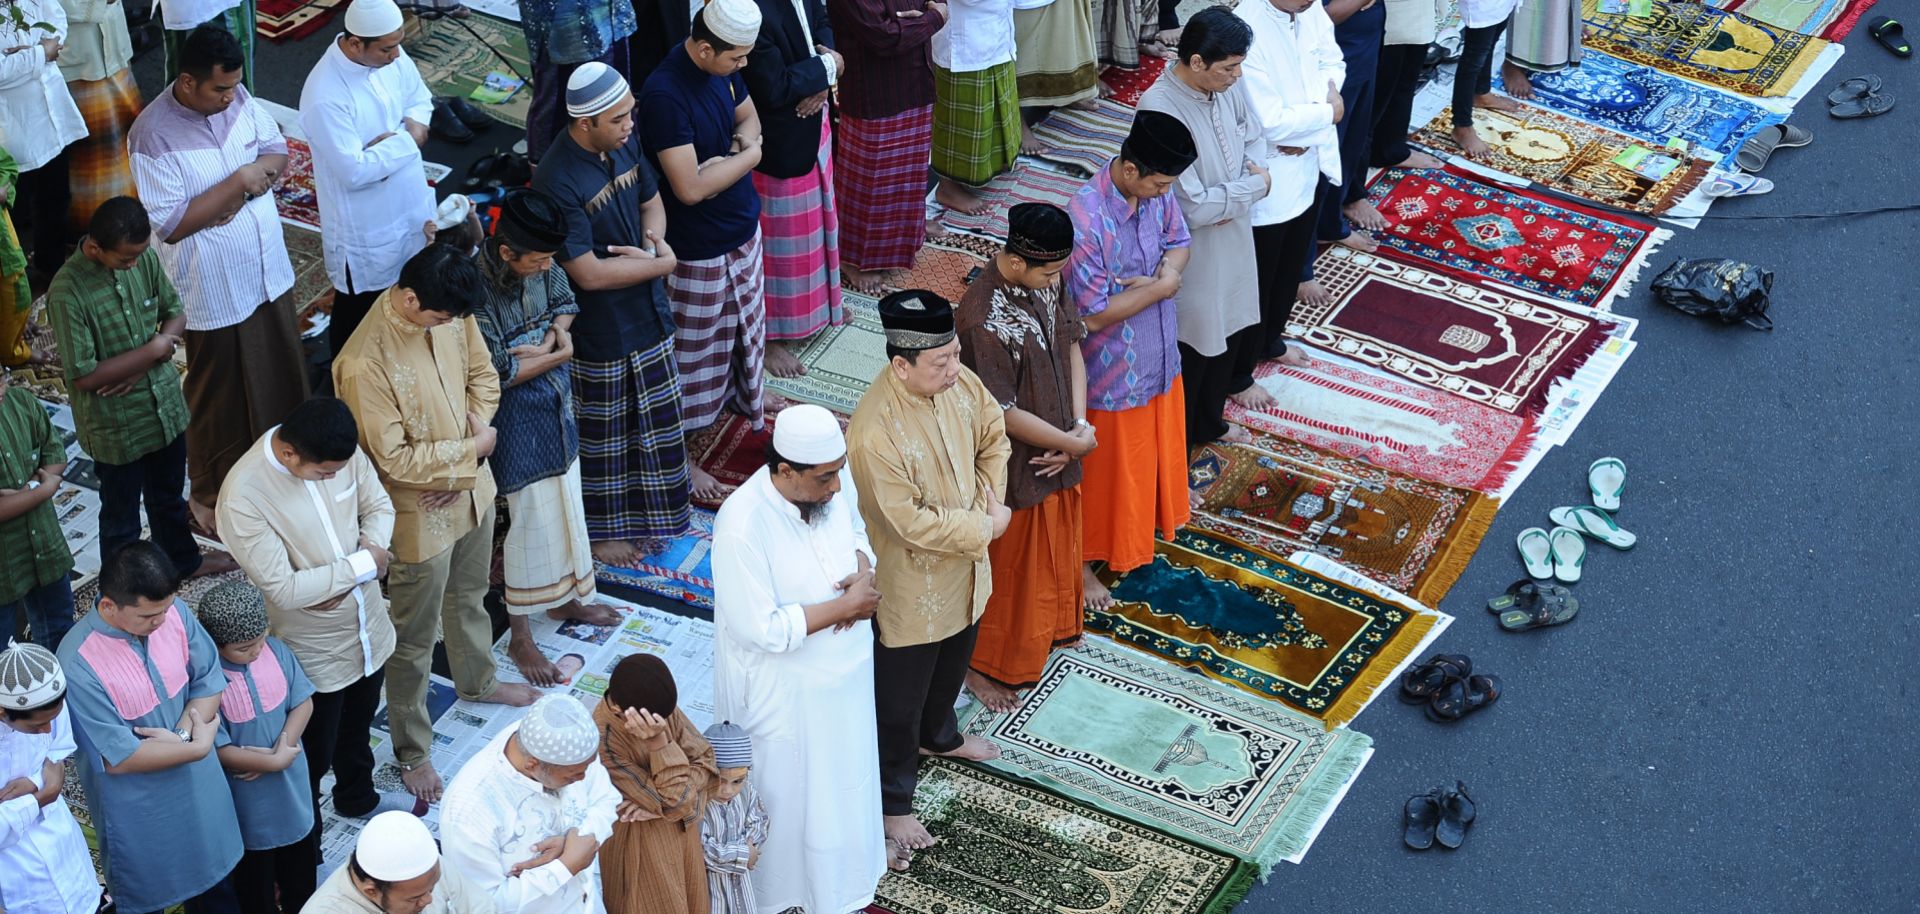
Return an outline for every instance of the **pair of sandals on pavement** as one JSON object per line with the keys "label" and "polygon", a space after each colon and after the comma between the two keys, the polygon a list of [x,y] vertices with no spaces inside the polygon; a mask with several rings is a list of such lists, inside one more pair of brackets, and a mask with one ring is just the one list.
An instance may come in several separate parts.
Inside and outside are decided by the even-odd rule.
{"label": "pair of sandals on pavement", "polygon": [[1405,806],[1403,839],[1408,847],[1418,850],[1428,849],[1436,844],[1448,849],[1457,849],[1464,841],[1468,830],[1477,818],[1477,808],[1463,783],[1457,779],[1453,788],[1436,788],[1426,793],[1408,798]]}
{"label": "pair of sandals on pavement", "polygon": [[1471,657],[1459,654],[1439,654],[1405,671],[1400,681],[1400,699],[1408,704],[1425,704],[1425,716],[1436,722],[1454,722],[1495,702],[1503,694],[1501,680],[1495,675],[1474,672]]}
{"label": "pair of sandals on pavement", "polygon": [[1590,463],[1588,477],[1592,505],[1555,507],[1548,514],[1556,526],[1550,531],[1534,526],[1520,532],[1515,541],[1529,577],[1511,585],[1505,593],[1487,602],[1488,611],[1497,615],[1502,629],[1520,631],[1560,624],[1571,620],[1578,612],[1579,602],[1564,585],[1580,581],[1587,554],[1586,539],[1591,538],[1623,551],[1637,544],[1637,536],[1621,527],[1611,514],[1619,509],[1627,478],[1626,464],[1618,458],[1604,457]]}

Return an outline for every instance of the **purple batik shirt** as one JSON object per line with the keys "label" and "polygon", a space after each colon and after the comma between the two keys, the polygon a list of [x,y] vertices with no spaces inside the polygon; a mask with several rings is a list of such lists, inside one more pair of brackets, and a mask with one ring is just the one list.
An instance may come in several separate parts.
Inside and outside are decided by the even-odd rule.
{"label": "purple batik shirt", "polygon": [[[1111,166],[1102,169],[1075,193],[1068,207],[1075,231],[1075,242],[1066,273],[1067,290],[1083,320],[1106,309],[1111,298],[1128,290],[1121,280],[1155,274],[1165,252],[1190,246],[1190,233],[1180,208],[1171,193],[1143,201],[1134,209],[1112,183]],[[1087,374],[1088,408],[1112,413],[1142,406],[1168,391],[1180,371],[1176,297],[1170,297],[1145,308],[1127,319],[1088,332],[1082,344]]]}

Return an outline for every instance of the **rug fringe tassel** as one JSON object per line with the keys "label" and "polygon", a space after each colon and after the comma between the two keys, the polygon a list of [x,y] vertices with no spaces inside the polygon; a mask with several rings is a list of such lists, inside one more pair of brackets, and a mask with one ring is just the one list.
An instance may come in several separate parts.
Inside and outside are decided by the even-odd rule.
{"label": "rug fringe tassel", "polygon": [[1266,883],[1276,864],[1306,847],[1323,812],[1340,797],[1341,791],[1365,763],[1372,744],[1372,738],[1357,731],[1347,730],[1330,747],[1308,784],[1298,789],[1289,805],[1290,813],[1276,829],[1270,840],[1254,862],[1258,866],[1261,882]]}
{"label": "rug fringe tassel", "polygon": [[1371,701],[1375,693],[1395,676],[1437,621],[1437,617],[1429,613],[1420,613],[1411,618],[1367,664],[1365,669],[1322,717],[1323,724],[1330,730],[1342,727],[1353,720]]}
{"label": "rug fringe tassel", "polygon": [[1200,914],[1227,914],[1245,899],[1251,891],[1260,872],[1259,868],[1251,864],[1243,863],[1234,869],[1227,880],[1202,909]]}
{"label": "rug fringe tassel", "polygon": [[1633,257],[1622,269],[1614,285],[1595,307],[1599,310],[1610,311],[1615,300],[1629,295],[1642,272],[1648,265],[1661,246],[1673,236],[1672,229],[1656,228]]}
{"label": "rug fringe tassel", "polygon": [[1439,554],[1430,559],[1422,578],[1410,595],[1424,606],[1437,607],[1465,571],[1490,528],[1500,507],[1500,500],[1490,497],[1479,498],[1455,521],[1454,530],[1443,539],[1445,546]]}
{"label": "rug fringe tassel", "polygon": [[1512,439],[1479,482],[1470,488],[1481,493],[1500,492],[1510,477],[1521,465],[1532,449],[1541,430],[1535,417],[1523,417],[1527,427]]}

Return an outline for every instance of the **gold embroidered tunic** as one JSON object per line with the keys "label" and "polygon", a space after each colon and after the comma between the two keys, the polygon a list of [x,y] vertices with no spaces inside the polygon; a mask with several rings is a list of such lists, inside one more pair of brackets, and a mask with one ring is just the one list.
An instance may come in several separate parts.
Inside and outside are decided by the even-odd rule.
{"label": "gold embroidered tunic", "polygon": [[[337,395],[348,404],[358,423],[361,445],[391,496],[395,513],[392,552],[395,562],[414,564],[436,557],[477,525],[481,515],[492,506],[497,489],[489,469],[479,463],[467,412],[477,413],[482,424],[490,423],[500,400],[499,377],[475,320],[470,315],[429,330],[408,322],[394,308],[391,288],[376,300],[371,311],[335,359],[332,369]],[[420,493],[446,491],[464,493],[445,508],[427,509],[420,506]]]}
{"label": "gold embroidered tunic", "polygon": [[955,386],[931,398],[911,393],[888,368],[882,370],[855,409],[847,434],[849,459],[859,496],[859,505],[876,558],[876,584],[882,596],[874,622],[883,646],[903,647],[936,642],[960,632],[980,618],[992,585],[987,550],[993,534],[985,502],[988,486],[1004,501],[1010,448],[1001,408],[973,371],[963,368]]}

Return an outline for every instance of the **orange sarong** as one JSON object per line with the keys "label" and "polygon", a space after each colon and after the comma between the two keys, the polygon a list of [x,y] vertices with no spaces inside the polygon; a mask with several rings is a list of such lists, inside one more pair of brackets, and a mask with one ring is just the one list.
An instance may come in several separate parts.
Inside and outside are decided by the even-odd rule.
{"label": "orange sarong", "polygon": [[1089,409],[1086,416],[1095,429],[1097,445],[1083,460],[1084,534],[1083,561],[1104,561],[1112,571],[1125,572],[1152,562],[1156,529],[1168,537],[1191,519],[1183,381],[1176,375],[1169,390],[1142,406],[1116,413]]}
{"label": "orange sarong", "polygon": [[1037,683],[1053,646],[1082,636],[1084,590],[1081,569],[1082,527],[1082,495],[1080,485],[1048,495],[1040,504],[1014,512],[1005,533],[989,545],[994,586],[981,619],[970,665],[973,670],[1004,685],[1017,689]]}

